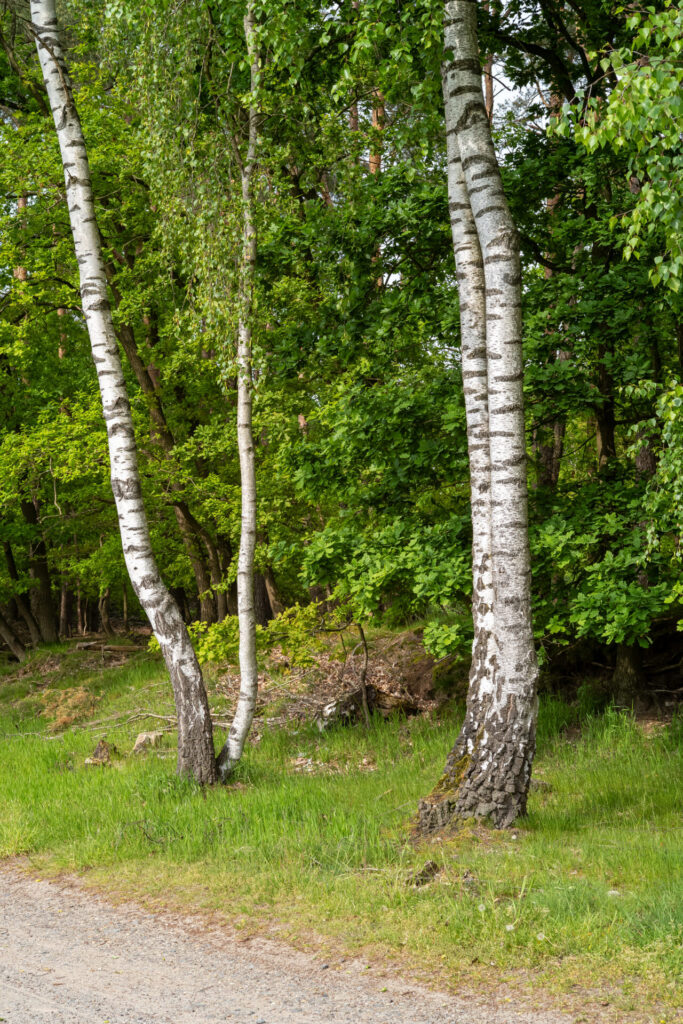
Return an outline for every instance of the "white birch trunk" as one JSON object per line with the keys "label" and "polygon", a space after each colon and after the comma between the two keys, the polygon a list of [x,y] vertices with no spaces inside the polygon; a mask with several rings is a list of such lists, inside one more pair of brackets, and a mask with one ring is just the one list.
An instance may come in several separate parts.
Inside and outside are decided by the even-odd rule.
{"label": "white birch trunk", "polygon": [[[475,0],[447,0],[445,7],[445,61],[443,69],[449,164],[449,185],[455,254],[462,305],[463,361],[472,490],[475,637],[466,722],[447,763],[445,776],[430,800],[420,803],[421,826],[428,830],[444,824],[450,817],[491,817],[498,828],[511,824],[525,809],[535,745],[537,667],[531,622],[530,573],[527,521],[526,452],[523,407],[521,275],[517,235],[505,198],[482,92]],[[480,374],[487,387],[487,414],[468,392],[469,373]],[[479,358],[465,375],[475,337],[479,339]],[[488,540],[490,559],[478,562]],[[478,594],[486,595],[483,609],[477,610]],[[485,320],[481,309],[482,276]]]}
{"label": "white birch trunk", "polygon": [[[237,366],[237,431],[240,466],[241,494],[241,529],[237,581],[239,638],[240,691],[235,715],[225,744],[218,757],[218,772],[222,781],[229,777],[240,759],[255,713],[258,685],[258,671],[256,653],[254,593],[254,556],[256,541],[256,501],[255,456],[252,427],[252,332],[251,325],[257,240],[253,203],[253,179],[256,163],[258,136],[258,113],[252,101],[248,114],[249,133],[247,153],[241,169],[243,242],[238,293],[239,299]],[[251,72],[251,91],[253,95],[258,83],[259,65],[254,36],[255,21],[251,4],[243,21]]]}
{"label": "white birch trunk", "polygon": [[[466,718],[460,735],[449,757],[449,763],[455,766],[469,751],[478,726],[482,689],[490,685],[493,672],[493,602],[491,511],[491,473],[489,443],[488,376],[486,345],[486,291],[482,253],[465,183],[456,132],[451,126],[447,132],[448,187],[450,216],[459,295],[461,334],[461,361],[467,428],[471,499],[473,592],[472,603],[474,635]],[[444,99],[447,125],[453,124],[452,105],[448,85],[444,77]]]}
{"label": "white birch trunk", "polygon": [[40,62],[61,152],[72,233],[79,268],[82,303],[99,384],[108,436],[112,488],[115,498],[124,555],[131,582],[157,638],[171,678],[178,717],[178,771],[205,783],[216,781],[216,766],[209,709],[200,668],[178,607],[162,581],[152,551],[142,497],[133,424],[112,321],[100,237],[96,219],[86,147],[61,46],[54,0],[31,0],[31,14]]}

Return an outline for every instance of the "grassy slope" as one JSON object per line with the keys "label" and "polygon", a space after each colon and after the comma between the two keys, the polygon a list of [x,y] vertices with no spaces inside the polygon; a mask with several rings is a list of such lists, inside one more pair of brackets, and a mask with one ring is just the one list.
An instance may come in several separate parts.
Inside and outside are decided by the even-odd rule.
{"label": "grassy slope", "polygon": [[[342,728],[321,736],[312,728],[267,731],[258,747],[250,748],[236,786],[203,791],[174,775],[173,734],[166,736],[160,749],[135,758],[123,756],[109,768],[88,768],[83,763],[102,734],[127,755],[138,730],[155,728],[155,720],[71,728],[55,737],[49,724],[75,716],[98,721],[143,708],[163,715],[172,711],[162,665],[149,656],[137,656],[122,667],[107,670],[78,653],[59,660],[41,652],[23,675],[0,676],[0,856],[27,855],[44,870],[90,871],[90,876],[125,893],[159,899],[169,905],[218,910],[239,926],[252,928],[254,918],[294,941],[311,941],[314,934],[338,949],[359,950],[421,968],[455,985],[508,977],[514,989],[530,984],[568,993],[578,982],[593,989],[597,1002],[611,1001],[617,1019],[674,1021],[682,970],[683,906],[680,784],[683,764],[683,721],[647,738],[631,719],[611,712],[585,722],[581,737],[566,738],[577,712],[552,699],[542,702],[536,775],[547,787],[532,793],[529,816],[517,831],[501,834],[478,828],[417,847],[410,841],[409,824],[418,798],[434,785],[457,725],[457,714],[445,721],[376,722],[371,730]],[[417,888],[406,882],[430,858],[443,869],[430,883]],[[295,773],[293,762],[301,756],[317,762],[313,773]]]}

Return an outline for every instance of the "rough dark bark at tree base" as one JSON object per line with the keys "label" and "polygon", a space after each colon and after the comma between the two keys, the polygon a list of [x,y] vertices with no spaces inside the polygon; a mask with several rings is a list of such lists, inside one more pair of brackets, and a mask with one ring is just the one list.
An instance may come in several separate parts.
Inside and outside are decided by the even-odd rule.
{"label": "rough dark bark at tree base", "polygon": [[[526,723],[514,720],[514,713],[496,724],[487,719],[472,743],[467,743],[467,722],[448,757],[443,775],[430,795],[418,804],[419,831],[426,835],[441,830],[455,821],[469,819],[490,820],[496,829],[508,828],[519,818],[526,814],[528,792],[535,749],[535,719]],[[466,752],[469,745],[473,747],[471,752]]]}
{"label": "rough dark bark at tree base", "polygon": [[179,775],[192,778],[201,785],[211,785],[217,781],[217,763],[213,751],[213,738],[210,716],[201,718],[193,714],[191,705],[186,696],[187,680],[182,673],[182,668],[175,666],[170,672],[179,724],[179,737],[176,770]]}

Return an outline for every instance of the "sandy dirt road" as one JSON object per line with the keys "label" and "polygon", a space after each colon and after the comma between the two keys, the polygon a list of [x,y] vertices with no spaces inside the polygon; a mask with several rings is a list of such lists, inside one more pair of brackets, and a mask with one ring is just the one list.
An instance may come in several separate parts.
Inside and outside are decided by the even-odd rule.
{"label": "sandy dirt road", "polygon": [[261,938],[245,942],[223,930],[202,926],[198,919],[151,913],[132,905],[115,906],[78,886],[38,879],[0,865],[0,1019],[8,1024],[267,1024],[551,1024],[565,1024],[572,1018],[556,1013],[517,1012],[512,1008],[475,1007],[448,994],[431,992],[398,977],[364,970],[361,962],[327,965],[319,958]]}

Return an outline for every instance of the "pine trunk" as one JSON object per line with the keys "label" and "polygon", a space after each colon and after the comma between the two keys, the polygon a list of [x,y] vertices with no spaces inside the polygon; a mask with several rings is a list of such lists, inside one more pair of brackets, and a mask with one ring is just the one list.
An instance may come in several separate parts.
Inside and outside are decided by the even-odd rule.
{"label": "pine trunk", "polygon": [[516,231],[505,199],[484,102],[476,27],[476,4],[470,0],[450,0],[446,3],[444,85],[449,164],[449,197],[461,309],[463,381],[465,389],[471,481],[473,533],[473,610],[475,635],[465,724],[447,760],[445,774],[430,798],[420,803],[420,823],[425,832],[440,827],[453,818],[491,818],[496,827],[508,827],[525,809],[535,745],[537,667],[531,622],[525,436],[522,397],[521,274]]}
{"label": "pine trunk", "polygon": [[178,721],[178,771],[204,783],[216,781],[216,770],[210,713],[200,668],[179,609],[162,581],[152,551],[142,497],[132,417],[111,314],[100,236],[96,219],[86,147],[59,36],[54,0],[31,0],[31,12],[37,48],[61,152],[71,226],[79,268],[82,304],[96,367],[108,437],[112,487],[118,515],[124,556],[133,588],[152,625],[167,666],[173,687]]}

